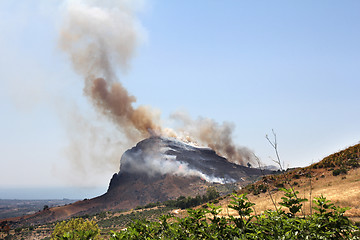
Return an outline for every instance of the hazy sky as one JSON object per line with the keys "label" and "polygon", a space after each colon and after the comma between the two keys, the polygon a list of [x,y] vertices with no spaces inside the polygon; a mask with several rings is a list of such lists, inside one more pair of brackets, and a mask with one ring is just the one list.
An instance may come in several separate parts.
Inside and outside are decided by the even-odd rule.
{"label": "hazy sky", "polygon": [[[170,115],[177,111],[186,111],[193,119],[200,116],[213,119],[219,123],[230,122],[235,125],[234,138],[237,143],[252,150],[267,164],[272,164],[273,150],[264,137],[274,129],[278,136],[280,155],[286,166],[304,166],[320,160],[328,155],[360,141],[360,2],[323,0],[313,1],[204,1],[171,1],[149,0],[134,3],[137,21],[141,34],[139,45],[126,73],[119,71],[119,79],[132,95],[137,97],[136,105],[148,105],[160,112],[162,121],[171,127]],[[65,1],[0,0],[0,117],[0,188],[83,187],[87,189],[96,188],[101,193],[105,192],[112,174],[119,170],[119,162],[122,152],[130,146],[121,146],[121,137],[117,134],[117,129],[96,113],[83,95],[83,80],[73,69],[67,55],[60,50],[58,43],[59,33],[63,21]],[[93,142],[94,133],[101,133],[101,139]],[[84,121],[84,130],[78,127]],[[75,156],[79,161],[71,161]]]}

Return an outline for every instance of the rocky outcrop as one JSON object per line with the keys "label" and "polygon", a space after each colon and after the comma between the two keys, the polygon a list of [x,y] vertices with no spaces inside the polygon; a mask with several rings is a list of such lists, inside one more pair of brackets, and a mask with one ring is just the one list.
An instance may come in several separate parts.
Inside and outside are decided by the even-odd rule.
{"label": "rocky outcrop", "polygon": [[[240,185],[245,185],[258,177],[262,174],[259,169],[242,166],[229,162],[224,158],[217,155],[212,149],[206,148],[201,148],[189,145],[174,139],[159,137],[151,137],[140,142],[134,147],[124,153],[121,159],[121,165],[119,173],[113,175],[107,193],[100,198],[114,199],[118,203],[114,203],[113,208],[131,208],[153,202],[162,201],[176,198],[180,196],[194,196],[197,194],[203,194],[207,186],[215,184],[231,184],[236,182]],[[269,170],[264,173],[270,173]]]}
{"label": "rocky outcrop", "polygon": [[[15,225],[34,224],[63,220],[75,216],[79,216],[87,214],[94,214],[103,211],[112,211],[130,209],[140,205],[144,205],[149,203],[174,199],[180,196],[194,196],[198,194],[203,195],[206,191],[207,187],[213,185],[228,184],[234,186],[244,186],[256,179],[263,173],[258,169],[238,165],[229,162],[224,158],[219,156],[212,150],[208,148],[201,148],[189,145],[174,139],[159,137],[151,137],[140,142],[134,147],[125,152],[121,159],[120,171],[112,176],[107,192],[100,196],[92,199],[88,199],[64,206],[52,208],[39,212],[35,214],[12,219]],[[270,171],[265,171],[265,174],[270,173]]]}

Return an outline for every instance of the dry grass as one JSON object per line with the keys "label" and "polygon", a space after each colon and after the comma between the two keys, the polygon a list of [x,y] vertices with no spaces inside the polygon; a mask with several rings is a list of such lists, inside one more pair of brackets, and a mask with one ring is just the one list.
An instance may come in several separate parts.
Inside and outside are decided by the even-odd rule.
{"label": "dry grass", "polygon": [[[321,194],[337,206],[344,207],[350,207],[351,209],[346,212],[346,215],[354,221],[360,221],[360,168],[350,170],[347,175],[333,176],[331,171],[322,170],[316,169],[313,171],[311,180],[312,190],[311,194],[313,198],[321,195]],[[260,214],[266,210],[275,208],[271,200],[268,192],[257,195],[251,194],[247,195],[249,201],[255,203],[254,210],[254,214]],[[310,199],[310,179],[304,176],[299,179],[289,180],[293,184],[295,180],[298,184],[295,188],[295,190],[299,191],[299,197]],[[227,207],[231,199],[228,197],[218,203],[222,206],[222,216],[232,215],[236,215],[236,211]],[[274,191],[272,196],[276,203],[280,202],[283,195],[283,191]],[[303,213],[307,215],[311,213],[310,206],[314,204],[309,201],[303,204]],[[281,206],[277,204],[278,207]]]}

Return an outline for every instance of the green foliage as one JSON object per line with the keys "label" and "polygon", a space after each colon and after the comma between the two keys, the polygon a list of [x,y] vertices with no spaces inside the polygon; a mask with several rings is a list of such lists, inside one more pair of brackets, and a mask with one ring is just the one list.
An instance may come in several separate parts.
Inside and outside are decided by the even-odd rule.
{"label": "green foliage", "polygon": [[100,231],[98,227],[94,221],[85,220],[82,218],[75,218],[68,221],[64,221],[57,224],[52,234],[52,239],[55,240],[67,240],[74,239],[84,240],[95,239],[99,239]]}
{"label": "green foliage", "polygon": [[[295,215],[300,210],[302,203],[307,199],[297,198],[297,193],[290,189],[282,189],[285,193],[281,205],[289,209],[289,214],[282,210],[276,211],[266,211],[260,215],[251,215],[253,212],[252,207],[254,204],[248,201],[246,194],[237,195],[233,194],[229,207],[237,211],[239,216],[219,217],[220,208],[211,204],[207,204],[208,208],[188,209],[188,217],[182,218],[175,218],[169,215],[164,216],[160,218],[160,222],[138,221],[133,222],[126,230],[118,232],[112,232],[111,240],[123,239],[359,239],[359,229],[350,222],[343,214],[347,209],[336,207],[322,196],[314,199],[316,214],[306,217],[299,217]],[[174,221],[167,221],[172,218]]]}
{"label": "green foliage", "polygon": [[360,239],[360,238],[352,238],[355,234],[355,228],[359,237],[359,229],[355,226],[352,225],[348,218],[344,216],[345,211],[350,208],[342,208],[334,206],[331,202],[321,195],[320,197],[315,197],[313,201],[316,206],[313,208],[317,211],[312,217],[312,223],[311,227],[316,227],[316,233],[320,236],[325,236],[329,239]]}
{"label": "green foliage", "polygon": [[356,168],[360,167],[360,144],[357,144],[346,149],[328,156],[318,163],[313,165],[314,168],[332,168],[339,167],[344,169],[347,168]]}
{"label": "green foliage", "polygon": [[282,188],[283,189],[279,189],[284,192],[284,197],[280,198],[282,199],[282,202],[279,203],[280,205],[288,208],[290,212],[289,214],[288,212],[289,217],[294,217],[296,213],[298,213],[300,210],[302,206],[302,202],[304,202],[308,200],[304,198],[300,198],[297,196],[299,192],[292,189],[288,189]]}
{"label": "green foliage", "polygon": [[247,228],[250,223],[250,222],[253,217],[249,215],[253,212],[252,206],[256,204],[249,202],[247,197],[245,196],[248,194],[240,194],[242,195],[233,194],[232,198],[231,196],[232,201],[229,202],[231,203],[228,207],[233,209],[237,211],[239,215],[238,214],[238,219],[233,216],[230,217],[231,221],[235,223],[236,227],[243,233],[245,233]]}
{"label": "green foliage", "polygon": [[332,174],[334,175],[332,176],[337,176],[341,174],[347,174],[347,170],[344,168],[339,168],[341,169],[337,169],[333,170]]}
{"label": "green foliage", "polygon": [[[348,218],[343,215],[347,209],[337,207],[324,197],[320,196],[313,199],[315,212],[312,216],[301,217],[296,214],[300,211],[302,204],[307,199],[297,198],[298,192],[288,189],[282,189],[284,196],[280,205],[288,209],[289,213],[281,209],[277,211],[268,210],[259,215],[254,215],[253,209],[254,203],[249,202],[246,194],[237,195],[233,193],[230,203],[228,207],[237,211],[237,216],[219,217],[220,207],[213,204],[207,204],[207,208],[187,209],[188,216],[183,218],[178,218],[168,214],[160,217],[157,221],[141,220],[135,220],[130,223],[127,228],[120,231],[111,231],[110,240],[129,239],[244,239],[356,239],[360,239],[360,235],[359,228],[351,223]],[[81,223],[70,224],[70,221],[58,224],[55,230],[62,229],[62,230],[52,234],[61,236],[53,239],[95,239],[94,236],[86,235],[88,228],[83,228],[84,220],[73,220]],[[180,200],[188,199],[184,197]],[[83,235],[79,235],[80,231]],[[76,238],[72,238],[76,234]]]}
{"label": "green foliage", "polygon": [[155,202],[157,203],[150,203],[144,206],[144,208],[153,208],[158,206],[162,204],[159,202]]}
{"label": "green foliage", "polygon": [[[268,189],[268,187],[266,185],[262,184],[254,185],[256,184],[251,184],[246,187],[246,189],[247,189],[249,193],[253,193],[255,195],[259,195],[261,193],[265,193]],[[265,181],[263,182],[268,181],[265,179],[267,178],[263,179]]]}
{"label": "green foliage", "polygon": [[102,229],[109,229],[109,230],[115,227],[115,226],[119,228],[124,228],[126,227],[131,223],[138,219],[146,219],[151,221],[155,221],[159,219],[159,217],[163,215],[168,213],[171,208],[167,207],[161,207],[157,209],[145,209],[141,211],[134,211],[129,214],[121,214],[117,216],[113,216],[100,219],[97,216],[97,222],[98,226]]}
{"label": "green foliage", "polygon": [[221,196],[219,194],[214,187],[209,187],[209,189],[208,187],[205,195],[203,195],[207,198],[206,199],[210,200],[215,199]]}
{"label": "green foliage", "polygon": [[175,207],[179,208],[184,209],[197,206],[201,204],[215,199],[219,197],[220,197],[219,192],[218,193],[214,187],[210,187],[208,188],[207,189],[206,194],[202,196],[197,195],[196,197],[187,197],[181,196],[179,197],[175,200],[169,200],[164,202],[165,205],[169,207]]}

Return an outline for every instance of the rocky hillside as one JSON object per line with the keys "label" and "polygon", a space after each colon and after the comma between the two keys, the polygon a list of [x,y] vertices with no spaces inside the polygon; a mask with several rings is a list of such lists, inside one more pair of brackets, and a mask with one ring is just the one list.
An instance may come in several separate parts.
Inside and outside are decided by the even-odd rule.
{"label": "rocky hillside", "polygon": [[134,147],[125,152],[121,159],[120,171],[114,174],[110,182],[107,192],[101,196],[92,199],[80,201],[66,206],[50,208],[32,215],[14,219],[11,221],[19,221],[26,224],[33,223],[42,223],[65,219],[74,216],[89,214],[93,214],[104,211],[115,211],[135,208],[137,206],[155,202],[160,202],[176,198],[180,196],[192,196],[204,194],[209,186],[216,186],[218,190],[225,192],[240,188],[257,179],[263,174],[272,173],[267,170],[262,172],[258,169],[237,165],[228,161],[224,158],[219,156],[212,150],[208,148],[201,148],[192,146],[174,139],[159,137],[151,137],[140,142]]}
{"label": "rocky hillside", "polygon": [[229,162],[224,158],[219,156],[212,150],[208,148],[200,148],[189,145],[174,139],[158,137],[151,137],[140,142],[133,148],[124,153],[122,157],[120,171],[112,177],[107,193],[102,198],[116,199],[118,202],[114,208],[119,209],[127,209],[153,202],[162,201],[176,198],[180,196],[193,196],[204,193],[208,185],[228,185],[236,183],[237,186],[244,186],[256,179],[262,174],[259,169],[251,168],[238,165]]}

